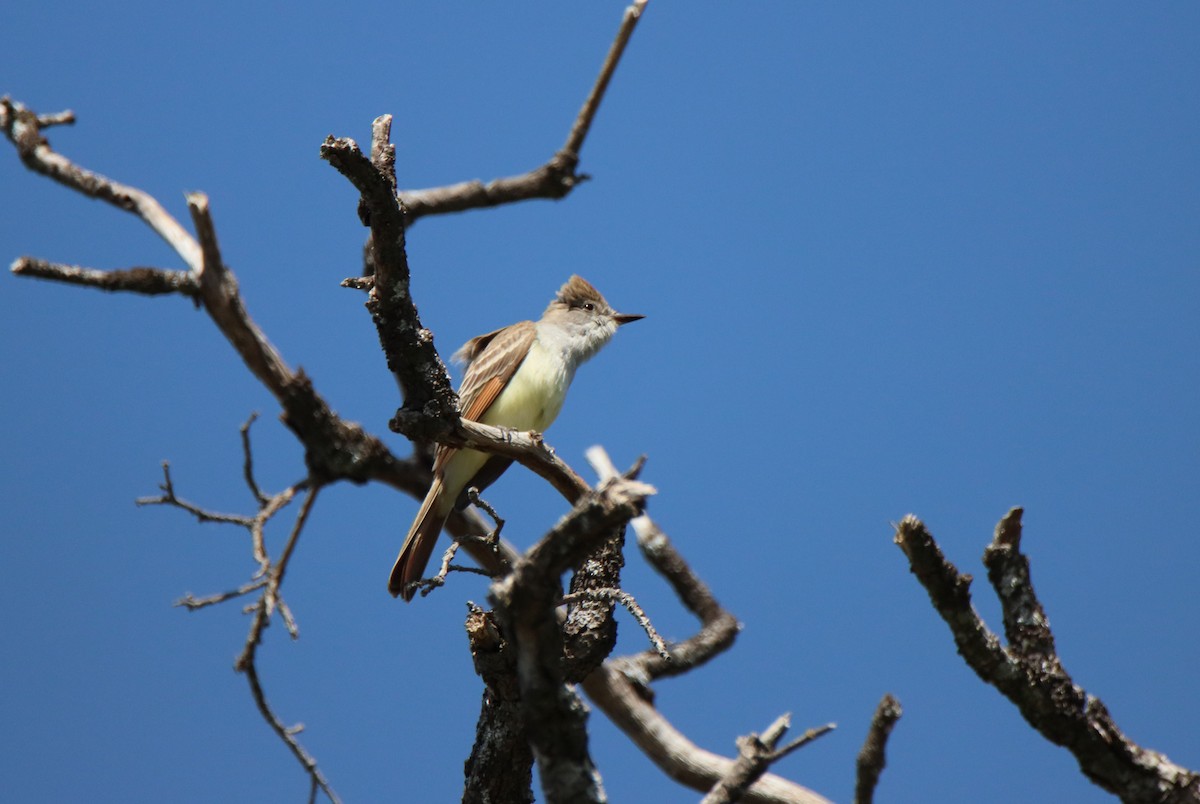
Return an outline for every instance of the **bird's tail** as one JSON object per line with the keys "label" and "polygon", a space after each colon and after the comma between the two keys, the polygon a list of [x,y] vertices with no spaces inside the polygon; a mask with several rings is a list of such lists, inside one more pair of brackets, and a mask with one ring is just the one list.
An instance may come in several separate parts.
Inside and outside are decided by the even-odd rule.
{"label": "bird's tail", "polygon": [[430,489],[410,529],[391,572],[388,589],[393,596],[401,596],[407,603],[414,595],[417,589],[412,584],[422,577],[452,505],[442,503],[441,499],[444,488],[443,478],[436,475]]}

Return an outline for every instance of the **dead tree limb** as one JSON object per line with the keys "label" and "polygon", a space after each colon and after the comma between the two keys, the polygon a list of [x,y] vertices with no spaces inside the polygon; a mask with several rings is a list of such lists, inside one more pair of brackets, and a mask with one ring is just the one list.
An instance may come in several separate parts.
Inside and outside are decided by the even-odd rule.
{"label": "dead tree limb", "polygon": [[948,625],[960,655],[982,680],[995,687],[1016,706],[1028,723],[1051,742],[1072,752],[1086,778],[1129,804],[1195,804],[1200,801],[1200,774],[1170,762],[1164,755],[1137,745],[1120,730],[1101,700],[1074,683],[1057,654],[1052,631],[1030,577],[1028,558],[1020,552],[1022,508],[1013,508],[998,524],[983,559],[1002,607],[1007,646],[985,624],[970,601],[971,576],[962,574],[947,560],[922,521],[908,514],[896,528],[895,541],[908,558],[912,573],[925,588],[935,609]]}

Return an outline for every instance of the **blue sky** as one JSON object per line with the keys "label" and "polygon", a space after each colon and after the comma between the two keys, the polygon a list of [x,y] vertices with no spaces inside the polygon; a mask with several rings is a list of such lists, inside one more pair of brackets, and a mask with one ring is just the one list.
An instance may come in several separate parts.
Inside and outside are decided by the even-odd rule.
{"label": "blue sky", "polygon": [[[571,272],[592,280],[618,309],[647,314],[582,371],[548,440],[582,472],[584,448],[601,442],[621,466],[647,453],[646,479],[660,489],[649,511],[745,626],[733,651],[696,673],[658,685],[658,705],[702,747],[730,753],[735,738],[790,710],[798,727],[836,721],[839,730],[783,762],[777,771],[841,802],[851,799],[855,757],[877,699],[891,691],[904,705],[878,792],[881,801],[1108,801],[1064,751],[1047,743],[966,667],[891,538],[890,522],[918,513],[961,569],[977,575],[976,604],[993,628],[1001,621],[978,560],[996,522],[1013,504],[1025,506],[1025,546],[1066,667],[1137,742],[1200,768],[1194,669],[1198,665],[1195,512],[1200,474],[1200,225],[1200,8],[1193,3],[749,4],[651,2],[581,155],[591,180],[568,199],[424,220],[409,233],[415,297],[443,355],[478,333],[536,314]],[[303,459],[272,404],[205,317],[183,299],[116,296],[0,277],[2,537],[0,541],[0,753],[6,791],[20,801],[299,801],[308,789],[297,765],[260,719],[232,663],[249,627],[237,604],[188,615],[170,602],[237,586],[254,570],[242,531],[199,525],[177,510],[135,508],[170,459],[179,494],[215,509],[248,512],[237,427],[253,410],[260,482],[274,491],[300,478]],[[49,132],[55,148],[86,166],[149,191],[185,221],[184,191],[208,192],[222,247],[253,314],[291,365],[303,365],[335,409],[407,451],[385,426],[398,401],[360,295],[337,284],[358,271],[362,237],[351,186],[317,156],[326,134],[368,140],[373,117],[392,113],[401,185],[421,187],[527,171],[559,148],[617,27],[622,4],[389,3],[83,7],[51,0],[6,10],[0,89],[43,112],[74,108],[79,124]],[[457,801],[480,694],[461,627],[465,600],[484,601],[487,587],[473,575],[407,607],[386,595],[385,578],[417,503],[381,489],[342,485],[323,492],[285,583],[302,639],[273,626],[259,656],[268,694],[347,801]],[[137,220],[27,173],[9,148],[0,161],[0,258],[28,255],[104,268],[181,263]],[[697,799],[660,775],[598,714],[593,717],[593,751],[613,801]],[[530,545],[565,509],[555,492],[516,469],[489,491],[517,544]],[[694,627],[636,555],[624,579],[667,637],[687,637]],[[625,618],[619,650],[642,650],[642,634]]]}

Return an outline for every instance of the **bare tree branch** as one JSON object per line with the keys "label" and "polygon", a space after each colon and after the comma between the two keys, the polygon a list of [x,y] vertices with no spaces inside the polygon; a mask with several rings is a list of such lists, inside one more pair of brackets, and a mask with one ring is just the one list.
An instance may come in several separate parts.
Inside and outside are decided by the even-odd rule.
{"label": "bare tree branch", "polygon": [[[354,423],[341,420],[320,397],[302,371],[292,374],[259,329],[248,319],[231,272],[215,259],[217,267],[210,275],[205,305],[217,326],[241,354],[249,354],[260,369],[255,372],[284,408],[284,420],[304,445],[310,474],[327,482],[346,479],[356,482],[379,481],[420,499],[431,481],[428,468],[419,461],[398,459],[376,438]],[[61,121],[72,115],[38,115],[9,98],[0,99],[0,128],[17,148],[27,166],[89,196],[101,198],[140,216],[173,246],[191,269],[185,272],[149,268],[112,272],[115,278],[106,278],[108,274],[24,257],[13,265],[14,273],[114,290],[126,290],[143,293],[168,288],[197,300],[201,295],[200,270],[203,264],[202,249],[147,193],[88,171],[53,151],[38,129],[41,120]],[[494,551],[470,540],[465,547],[480,564],[495,574],[509,564],[502,557],[516,555],[510,545],[502,544]],[[455,512],[447,523],[447,530],[456,537],[486,534],[487,529],[473,512]],[[219,256],[206,204],[199,198],[194,215],[199,215],[214,255]],[[559,470],[566,483],[568,487],[572,472]],[[553,468],[553,459],[543,456],[542,462]],[[508,441],[503,435],[496,435],[496,441]]]}
{"label": "bare tree branch", "polygon": [[[653,693],[643,680],[629,673],[633,668],[622,659],[610,659],[582,683],[588,696],[631,741],[668,776],[683,785],[694,790],[707,791],[730,770],[733,760],[701,748],[676,729],[653,705]],[[748,804],[829,804],[827,799],[804,787],[767,772],[740,799]]]}
{"label": "bare tree branch", "polygon": [[890,694],[885,694],[878,705],[871,722],[868,733],[857,759],[856,786],[854,804],[872,804],[876,787],[881,774],[886,764],[885,750],[887,741],[894,726],[903,713],[899,701]]}
{"label": "bare tree branch", "polygon": [[218,245],[207,196],[198,192],[187,194],[187,202],[201,247],[202,264],[195,272],[199,278],[203,303],[216,324],[254,375],[279,399],[284,399],[296,376],[261,330],[251,319],[242,302],[236,279],[224,264]]}
{"label": "bare tree branch", "polygon": [[536,198],[561,199],[589,176],[576,173],[582,146],[625,48],[649,0],[636,0],[625,11],[619,28],[594,85],[576,118],[562,148],[544,164],[522,175],[496,179],[486,184],[477,180],[436,188],[401,191],[400,195],[405,211],[406,220],[410,224],[420,217],[496,206]]}
{"label": "bare tree branch", "polygon": [[949,563],[922,522],[913,515],[906,516],[896,528],[895,541],[909,559],[910,569],[926,589],[936,610],[948,624],[960,654],[981,679],[992,685],[1014,703],[1026,721],[1050,741],[1071,751],[1088,779],[1127,802],[1175,804],[1200,802],[1200,775],[1169,761],[1166,756],[1139,746],[1122,733],[1100,699],[1090,695],[1073,682],[1056,653],[1053,636],[1030,579],[1028,560],[1020,551],[1022,509],[1014,507],[997,525],[995,537],[983,555],[990,579],[1001,602],[1009,645],[1005,648],[998,637],[988,629],[971,604],[969,588],[972,579]]}
{"label": "bare tree branch", "polygon": [[[188,274],[175,274],[173,280],[183,294],[197,286],[214,321],[267,387],[280,399],[285,421],[305,446],[310,478],[318,486],[340,479],[382,481],[419,498],[429,483],[428,468],[415,460],[400,461],[357,425],[340,420],[319,397],[302,371],[292,372],[246,314],[234,279],[221,259],[206,199],[198,194],[188,199],[200,242],[192,241],[194,254]],[[403,410],[397,413],[398,430],[425,428],[447,442],[512,456],[546,478],[573,504],[591,492],[587,484],[534,434],[519,433],[458,420],[435,409],[416,414]],[[648,653],[660,666],[645,658],[640,669],[666,672],[700,661],[731,643],[738,624],[703,596],[708,594],[701,583],[686,580],[686,571],[672,581],[709,621],[697,636],[672,648],[670,663],[654,652]],[[447,527],[456,538],[488,532],[476,516],[454,514]],[[487,549],[475,551],[476,559],[495,572],[511,562],[514,552],[502,543],[499,556]],[[569,721],[581,728],[582,707],[568,696],[559,700]],[[264,589],[254,581],[233,592],[189,602],[198,605]],[[275,603],[290,630],[295,625],[283,600],[276,595]],[[378,144],[387,126],[377,125],[374,154],[387,154]],[[155,204],[140,203],[149,197],[142,193],[134,209],[162,209]],[[370,164],[371,170],[387,184],[386,167]],[[120,196],[120,187],[99,190],[100,195]],[[255,553],[265,565],[265,547],[255,544]],[[52,152],[45,146],[33,152],[36,159]],[[106,180],[82,170],[82,174],[102,183]],[[565,763],[574,772],[587,765]],[[262,692],[255,673],[251,685]],[[754,789],[771,783],[768,775]],[[67,174],[81,171],[70,165]],[[172,281],[157,275],[153,281]],[[567,691],[559,685],[555,695]],[[380,286],[373,277],[371,288]],[[598,782],[589,789],[599,791]],[[716,768],[709,781],[720,773]],[[467,539],[468,550],[475,543]]]}

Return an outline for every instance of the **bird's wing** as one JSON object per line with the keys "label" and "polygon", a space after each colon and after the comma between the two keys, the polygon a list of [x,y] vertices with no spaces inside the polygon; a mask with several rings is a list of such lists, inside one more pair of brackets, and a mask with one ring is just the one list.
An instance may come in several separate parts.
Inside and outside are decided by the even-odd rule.
{"label": "bird's wing", "polygon": [[[454,356],[469,363],[459,392],[460,410],[463,418],[474,421],[480,420],[512,378],[527,354],[536,334],[536,324],[531,321],[523,321],[470,340]],[[442,468],[454,453],[453,449],[440,448],[435,461],[435,472]]]}

